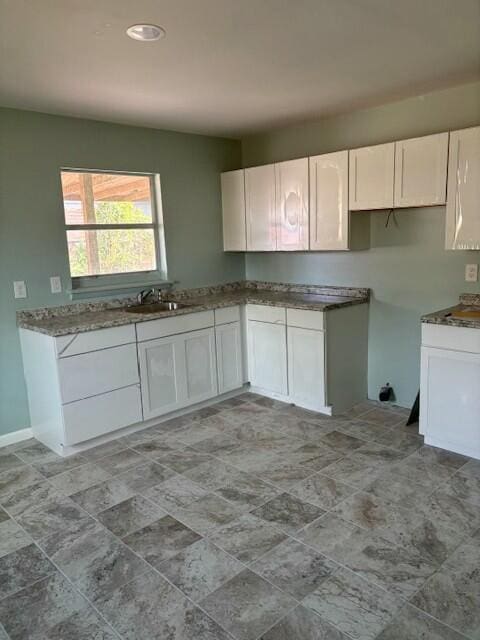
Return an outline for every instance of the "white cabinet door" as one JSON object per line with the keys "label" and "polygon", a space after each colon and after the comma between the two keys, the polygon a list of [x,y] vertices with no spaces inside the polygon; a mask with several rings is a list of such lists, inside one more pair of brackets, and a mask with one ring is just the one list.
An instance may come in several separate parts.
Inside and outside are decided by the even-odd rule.
{"label": "white cabinet door", "polygon": [[58,371],[62,401],[64,404],[111,391],[138,383],[138,373],[137,352],[135,343],[124,345],[58,359]]}
{"label": "white cabinet door", "polygon": [[480,459],[480,354],[470,353],[425,347],[422,347],[420,421],[421,431],[424,435],[426,443]]}
{"label": "white cabinet door", "polygon": [[213,327],[184,335],[184,348],[185,368],[186,390],[186,404],[189,405],[212,397],[217,395],[217,381],[216,366],[215,343],[215,335]]}
{"label": "white cabinet door", "polygon": [[348,249],[349,243],[348,177],[348,150],[339,152],[321,155],[309,158],[310,182],[310,250],[343,250]]}
{"label": "white cabinet door", "polygon": [[245,169],[245,188],[246,210],[247,244],[247,251],[274,251],[276,247],[275,206],[275,169],[273,164]]}
{"label": "white cabinet door", "polygon": [[321,409],[325,407],[325,359],[324,332],[296,327],[287,327],[288,358],[288,381],[289,395],[294,403],[313,409]]}
{"label": "white cabinet door", "polygon": [[309,188],[308,157],[296,160],[290,161],[275,164],[276,208],[277,251],[285,251],[304,250],[308,249],[309,205]]}
{"label": "white cabinet door", "polygon": [[81,443],[142,421],[142,407],[139,384],[74,402],[63,406],[64,430],[64,439],[62,444],[69,446]]}
{"label": "white cabinet door", "polygon": [[349,155],[349,210],[365,210],[384,209],[393,207],[394,176],[394,159],[395,143],[388,143],[379,145],[350,150]]}
{"label": "white cabinet door", "polygon": [[223,219],[223,239],[225,251],[246,251],[246,222],[245,199],[245,190],[244,169],[234,171],[226,172],[221,174],[222,209]]}
{"label": "white cabinet door", "polygon": [[223,393],[242,387],[243,381],[242,348],[240,322],[236,322],[216,326],[215,332],[216,336],[217,369],[218,373],[218,389],[219,393]]}
{"label": "white cabinet door", "polygon": [[146,420],[169,412],[184,406],[186,402],[185,353],[185,346],[184,335],[176,335],[144,342],[138,344],[138,354],[139,358],[144,419]]}
{"label": "white cabinet door", "polygon": [[446,198],[446,191],[448,144],[449,133],[448,132],[439,134],[395,142],[395,184],[394,207],[416,207],[445,204]]}
{"label": "white cabinet door", "polygon": [[480,126],[468,129],[450,132],[450,140],[446,218],[446,249],[480,249]]}
{"label": "white cabinet door", "polygon": [[288,395],[287,375],[286,330],[284,325],[248,320],[248,327],[249,377],[251,385],[277,394]]}

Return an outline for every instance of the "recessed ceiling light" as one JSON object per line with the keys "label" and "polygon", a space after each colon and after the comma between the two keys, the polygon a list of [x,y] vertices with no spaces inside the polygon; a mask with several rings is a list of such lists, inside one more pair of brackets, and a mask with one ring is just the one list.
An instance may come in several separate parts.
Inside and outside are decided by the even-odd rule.
{"label": "recessed ceiling light", "polygon": [[126,32],[129,37],[135,40],[148,42],[149,41],[156,41],[166,36],[165,30],[161,27],[156,25],[150,24],[136,24],[129,27]]}

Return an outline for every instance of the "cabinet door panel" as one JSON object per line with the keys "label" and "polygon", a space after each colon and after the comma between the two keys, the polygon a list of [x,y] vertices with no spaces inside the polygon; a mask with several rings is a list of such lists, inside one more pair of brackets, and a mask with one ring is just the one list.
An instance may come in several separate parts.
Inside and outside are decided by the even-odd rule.
{"label": "cabinet door panel", "polygon": [[276,208],[277,250],[282,251],[304,250],[308,249],[309,192],[308,158],[299,159],[275,164]]}
{"label": "cabinet door panel", "polygon": [[142,421],[142,409],[139,385],[129,387],[74,402],[63,406],[64,426],[64,446],[74,445],[140,422]]}
{"label": "cabinet door panel", "polygon": [[137,352],[135,343],[58,359],[59,378],[62,400],[64,404],[111,391],[138,383],[138,375]]}
{"label": "cabinet door panel", "polygon": [[185,404],[186,396],[185,364],[184,357],[184,340],[183,336],[175,336],[139,343],[138,348],[140,367],[144,418],[147,419],[164,414],[179,408]]}
{"label": "cabinet door panel", "polygon": [[480,212],[479,208],[480,196],[480,126],[450,133],[450,142],[446,220],[446,249],[480,249]]}
{"label": "cabinet door panel", "polygon": [[349,154],[349,204],[350,210],[368,210],[389,208],[393,207],[394,177],[394,143],[385,144],[351,150]]}
{"label": "cabinet door panel", "polygon": [[288,345],[288,384],[290,396],[294,402],[314,408],[321,408],[325,406],[325,359],[324,332],[296,327],[288,327],[287,341]]}
{"label": "cabinet door panel", "polygon": [[348,249],[349,239],[348,183],[348,182],[348,151],[339,152],[310,157],[310,250],[343,250]]}
{"label": "cabinet door panel", "polygon": [[187,403],[191,404],[217,395],[217,385],[215,351],[215,341],[214,328],[193,332],[184,336],[184,340],[186,376]]}
{"label": "cabinet door panel", "polygon": [[446,184],[447,176],[448,132],[435,135],[395,142],[395,207],[414,207],[444,204],[446,200]]}
{"label": "cabinet door panel", "polygon": [[422,352],[421,396],[421,429],[430,444],[475,457],[480,458],[480,355],[423,347]]}
{"label": "cabinet door panel", "polygon": [[245,169],[246,224],[247,228],[247,251],[274,251],[276,247],[275,208],[275,171],[273,164]]}
{"label": "cabinet door panel", "polygon": [[251,385],[282,395],[287,395],[288,391],[287,380],[286,328],[284,325],[276,325],[263,322],[248,321],[249,369],[249,376]]}
{"label": "cabinet door panel", "polygon": [[216,343],[218,380],[219,394],[242,387],[243,378],[241,336],[240,323],[237,321],[232,323],[223,325],[216,327]]}
{"label": "cabinet door panel", "polygon": [[244,170],[239,170],[221,173],[222,208],[223,220],[223,238],[225,251],[246,251],[246,223],[245,200],[245,193]]}

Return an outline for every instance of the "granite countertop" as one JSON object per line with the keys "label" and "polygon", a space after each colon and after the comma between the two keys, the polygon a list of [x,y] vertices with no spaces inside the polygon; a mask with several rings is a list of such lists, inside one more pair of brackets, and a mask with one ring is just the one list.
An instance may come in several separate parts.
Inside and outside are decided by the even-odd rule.
{"label": "granite countertop", "polygon": [[422,323],[431,324],[437,324],[458,327],[480,329],[480,317],[469,318],[467,317],[456,317],[454,314],[459,311],[480,311],[480,294],[462,294],[457,305],[422,316]]}
{"label": "granite countertop", "polygon": [[212,287],[171,292],[167,299],[178,301],[188,306],[179,309],[146,314],[127,312],[126,307],[137,303],[133,297],[101,302],[84,303],[17,312],[17,327],[31,330],[55,337],[175,316],[247,303],[321,311],[325,311],[369,302],[369,289],[361,288],[328,287],[247,281]]}

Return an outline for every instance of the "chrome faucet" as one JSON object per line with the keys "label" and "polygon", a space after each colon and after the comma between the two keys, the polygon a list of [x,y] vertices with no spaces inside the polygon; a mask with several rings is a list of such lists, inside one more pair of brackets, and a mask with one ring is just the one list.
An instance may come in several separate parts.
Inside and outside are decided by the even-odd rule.
{"label": "chrome faucet", "polygon": [[149,289],[145,289],[139,292],[137,296],[137,300],[138,304],[145,304],[148,302],[149,298],[151,298],[155,299],[155,296],[157,296],[157,300],[160,300],[160,292],[157,292],[155,288],[153,287]]}

